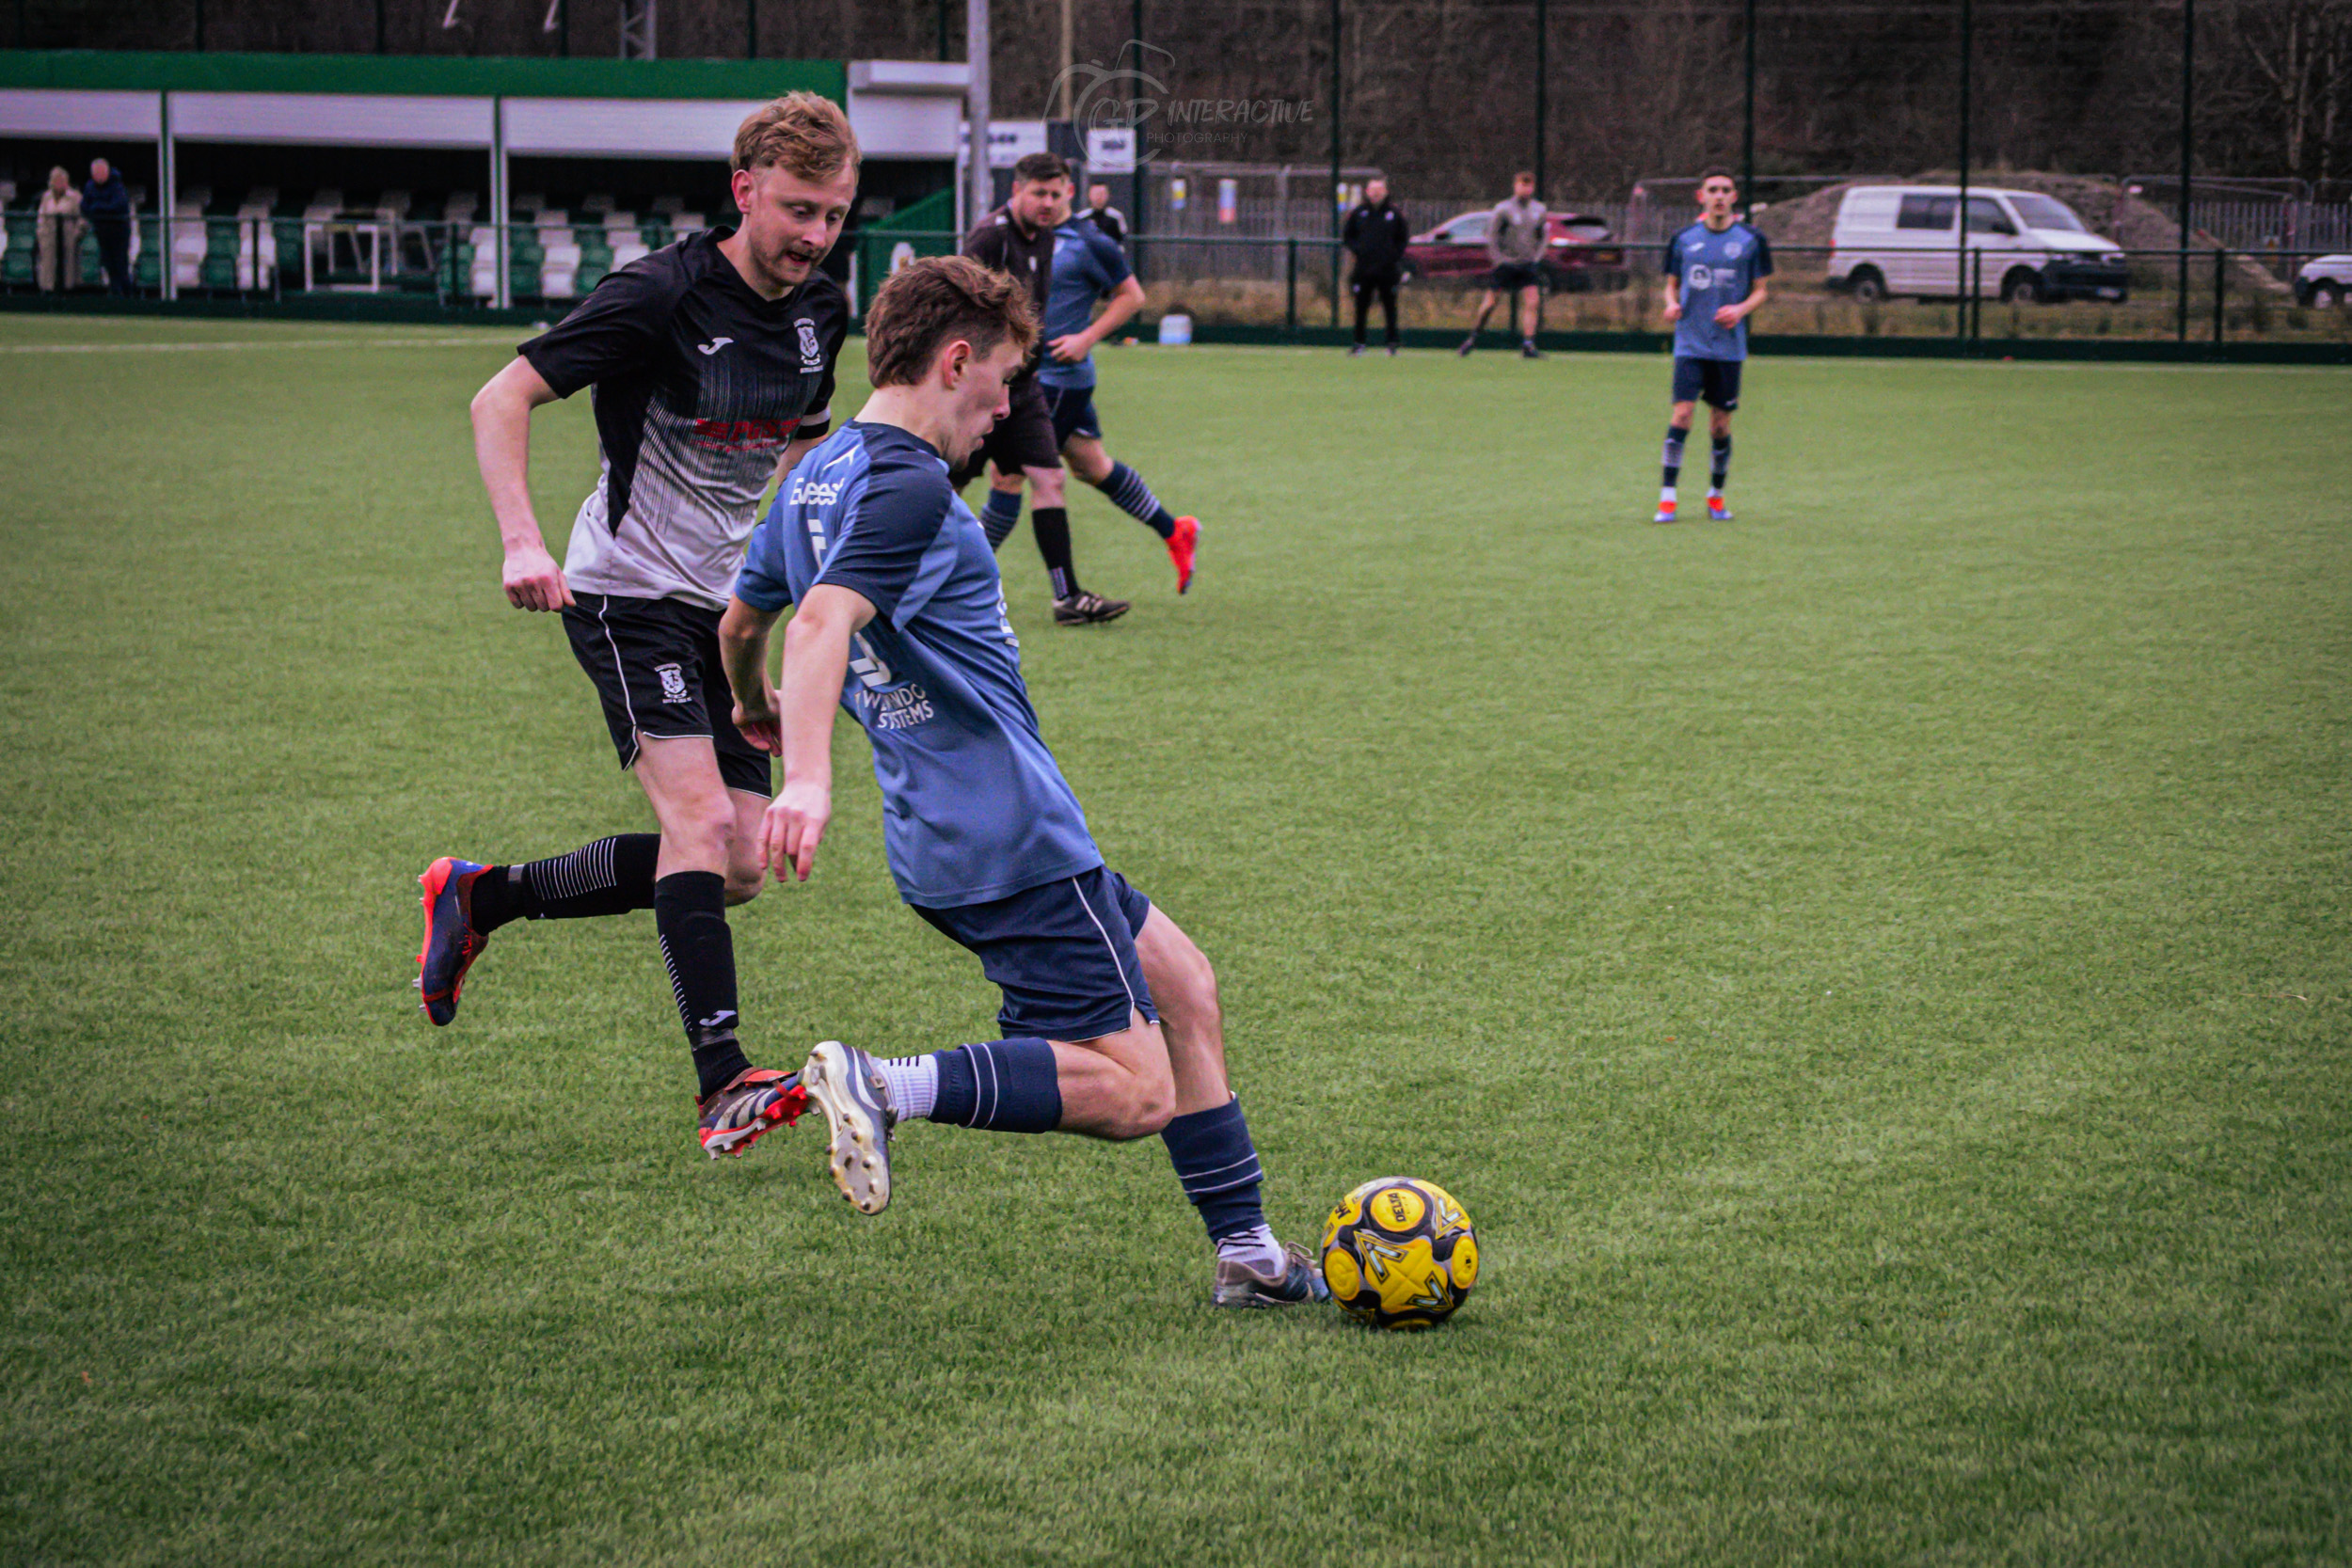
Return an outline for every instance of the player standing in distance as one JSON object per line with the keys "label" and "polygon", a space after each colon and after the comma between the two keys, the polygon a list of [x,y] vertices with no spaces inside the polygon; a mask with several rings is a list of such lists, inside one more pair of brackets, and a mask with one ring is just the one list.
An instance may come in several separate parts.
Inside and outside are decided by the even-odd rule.
{"label": "player standing in distance", "polygon": [[[560,612],[574,653],[597,690],[614,746],[650,801],[660,832],[611,836],[547,861],[488,865],[445,856],[426,870],[421,989],[432,1022],[451,1022],[468,970],[493,933],[511,921],[612,915],[650,907],[697,1074],[701,1145],[713,1155],[741,1151],[778,1120],[798,1117],[803,1098],[794,1073],[754,1069],[739,1041],[738,990],[726,907],[754,897],[764,879],[757,836],[771,786],[769,757],[736,730],[716,635],[766,484],[824,436],[849,309],[843,293],[818,266],[837,239],[858,185],[859,150],[842,110],[814,93],[794,93],[755,111],[737,132],[730,178],[742,226],[701,232],[614,271],[560,325],[528,342],[472,401],[478,459],[504,546],[503,588],[516,609]],[[598,484],[578,511],[564,568],[547,552],[527,483],[532,410],[592,385],[602,464]]]}
{"label": "player standing in distance", "polygon": [[1087,193],[1089,207],[1078,215],[1097,229],[1123,249],[1127,230],[1125,216],[1110,203],[1110,189],[1100,182],[1089,185]]}
{"label": "player standing in distance", "polygon": [[1766,237],[1732,216],[1738,187],[1729,170],[1716,166],[1704,172],[1697,193],[1702,217],[1671,239],[1664,256],[1664,320],[1675,326],[1672,409],[1662,452],[1662,486],[1653,523],[1676,521],[1678,474],[1698,400],[1709,404],[1712,448],[1708,509],[1712,521],[1732,518],[1724,493],[1732,450],[1731,422],[1738,404],[1742,364],[1746,356],[1747,318],[1767,300],[1766,278],[1774,271]]}
{"label": "player standing in distance", "polygon": [[[1063,467],[1034,353],[1010,388],[1010,413],[996,423],[955,477],[959,490],[981,470],[983,460],[993,467],[991,495],[985,506],[993,539],[1001,542],[1017,523],[1024,482],[1031,491],[1033,532],[1049,575],[1056,624],[1068,626],[1105,623],[1126,613],[1131,604],[1086,592],[1076,578],[1065,500]],[[1057,228],[1068,219],[1073,184],[1067,163],[1052,153],[1030,153],[1015,163],[1009,202],[988,214],[965,239],[961,252],[1021,281],[1029,292],[1033,319],[1044,315]]]}
{"label": "player standing in distance", "polygon": [[[1104,866],[1077,801],[1041,736],[988,540],[948,477],[1005,412],[1037,328],[1019,283],[964,258],[930,258],[903,268],[878,290],[866,321],[872,398],[793,474],[756,533],[722,631],[740,726],[780,748],[786,783],[765,823],[763,847],[775,876],[807,879],[831,816],[834,706],[847,707],[867,732],[884,803],[886,860],[902,895],[925,920],[976,954],[1002,992],[1001,1039],[884,1061],[834,1040],[815,1047],[801,1078],[827,1118],[833,1179],[861,1212],[877,1213],[891,1200],[893,1130],[914,1119],[1025,1133],[1057,1131],[1120,1141],[1159,1133],[1218,1254],[1212,1299],[1220,1306],[1262,1306],[1328,1299],[1303,1248],[1280,1244],[1263,1220],[1261,1163],[1227,1079],[1216,976],[1206,958],[1165,912]],[[780,687],[768,679],[767,632],[789,604]]]}
{"label": "player standing in distance", "polygon": [[1375,296],[1384,313],[1386,352],[1393,357],[1400,350],[1397,291],[1410,237],[1408,221],[1390,201],[1387,182],[1375,178],[1364,186],[1364,199],[1351,211],[1343,225],[1343,243],[1355,258],[1349,281],[1354,298],[1355,325],[1351,356],[1365,354],[1369,309]]}
{"label": "player standing in distance", "polygon": [[[1160,536],[1176,570],[1179,594],[1185,593],[1192,578],[1200,528],[1197,517],[1171,515],[1135,469],[1109,457],[1104,448],[1100,421],[1093,404],[1096,372],[1090,350],[1122,325],[1145,301],[1145,293],[1116,242],[1083,219],[1069,219],[1057,227],[1042,334],[1047,347],[1037,375],[1045,389],[1057,447],[1075,474]],[[1099,318],[1093,314],[1097,300],[1108,302]],[[992,532],[992,546],[1002,541]]]}
{"label": "player standing in distance", "polygon": [[1522,171],[1514,176],[1514,195],[1495,207],[1487,228],[1486,246],[1492,269],[1471,329],[1456,352],[1465,356],[1474,351],[1478,336],[1502,297],[1515,290],[1518,294],[1523,339],[1521,353],[1526,359],[1542,357],[1536,344],[1543,280],[1541,266],[1548,242],[1548,209],[1535,196],[1534,174]]}

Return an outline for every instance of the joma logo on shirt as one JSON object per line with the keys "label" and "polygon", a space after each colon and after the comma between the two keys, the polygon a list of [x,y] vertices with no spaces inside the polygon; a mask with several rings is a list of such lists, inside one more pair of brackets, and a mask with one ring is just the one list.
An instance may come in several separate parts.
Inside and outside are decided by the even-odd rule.
{"label": "joma logo on shirt", "polygon": [[693,424],[693,440],[696,445],[709,450],[731,451],[748,451],[787,443],[799,421],[798,417],[788,420],[698,420]]}

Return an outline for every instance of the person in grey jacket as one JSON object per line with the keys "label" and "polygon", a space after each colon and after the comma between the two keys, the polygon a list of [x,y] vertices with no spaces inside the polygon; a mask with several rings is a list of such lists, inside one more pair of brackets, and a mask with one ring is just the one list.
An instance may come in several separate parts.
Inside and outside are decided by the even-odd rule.
{"label": "person in grey jacket", "polygon": [[1519,295],[1523,358],[1541,358],[1535,343],[1543,279],[1540,266],[1548,242],[1548,210],[1536,197],[1534,174],[1522,171],[1515,175],[1513,198],[1496,205],[1487,228],[1486,246],[1492,267],[1472,327],[1456,352],[1467,356],[1476,348],[1477,338],[1502,297],[1514,290]]}

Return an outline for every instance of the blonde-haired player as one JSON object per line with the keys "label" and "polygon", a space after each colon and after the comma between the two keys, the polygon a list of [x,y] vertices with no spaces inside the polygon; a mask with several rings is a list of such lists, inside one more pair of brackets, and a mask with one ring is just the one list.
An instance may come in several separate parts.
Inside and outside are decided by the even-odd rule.
{"label": "blonde-haired player", "polygon": [[[736,729],[716,635],[767,484],[829,432],[836,357],[850,324],[846,296],[818,266],[837,240],[858,187],[859,148],[840,107],[812,93],[791,93],[744,119],[734,140],[730,184],[742,224],[695,234],[614,271],[560,325],[526,343],[471,403],[478,460],[504,549],[503,593],[516,610],[560,613],[576,657],[596,688],[621,766],[632,771],[652,805],[660,832],[611,836],[545,861],[492,865],[444,856],[424,873],[426,926],[420,986],[433,1023],[453,1020],[466,974],[492,932],[512,920],[603,916],[649,908],[696,1069],[701,1145],[713,1155],[739,1151],[803,1103],[796,1074],[754,1069],[739,1044],[737,987],[726,906],[752,898],[762,883],[758,832],[772,786],[768,758]],[[577,515],[563,567],[549,554],[531,501],[526,465],[532,411],[592,385],[603,470]]]}

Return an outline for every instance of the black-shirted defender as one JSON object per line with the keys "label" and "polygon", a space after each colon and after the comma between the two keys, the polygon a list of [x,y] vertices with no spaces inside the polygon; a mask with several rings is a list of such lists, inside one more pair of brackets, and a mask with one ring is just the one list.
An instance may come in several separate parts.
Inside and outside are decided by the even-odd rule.
{"label": "black-shirted defender", "polygon": [[[467,972],[492,932],[512,920],[599,916],[649,908],[697,1072],[701,1145],[713,1156],[742,1151],[777,1121],[797,1118],[803,1100],[796,1073],[753,1068],[739,1042],[737,985],[726,906],[750,900],[762,883],[759,830],[772,787],[768,758],[738,731],[716,635],[767,484],[829,433],[836,358],[850,324],[846,298],[818,265],[837,239],[857,189],[859,150],[843,111],[818,95],[796,92],[755,110],[736,133],[730,185],[743,223],[689,237],[613,272],[558,326],[529,341],[471,404],[478,460],[504,546],[503,589],[516,609],[560,612],[576,657],[596,689],[620,761],[643,786],[661,831],[612,836],[548,860],[502,865],[442,857],[423,874],[426,931],[419,987],[434,1024],[453,1020]],[[549,555],[529,498],[527,462],[531,411],[592,385],[602,461],[599,482],[578,512],[563,568]]]}

